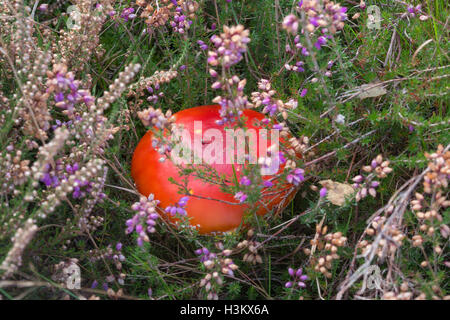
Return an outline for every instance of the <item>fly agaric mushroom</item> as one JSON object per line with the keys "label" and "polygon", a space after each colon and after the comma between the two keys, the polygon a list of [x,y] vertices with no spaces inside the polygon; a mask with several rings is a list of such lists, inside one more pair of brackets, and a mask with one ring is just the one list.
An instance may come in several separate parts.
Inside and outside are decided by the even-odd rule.
{"label": "fly agaric mushroom", "polygon": [[[153,131],[148,131],[141,140],[135,150],[132,158],[131,173],[139,192],[146,196],[153,194],[160,202],[160,207],[165,208],[171,206],[178,201],[183,201],[182,209],[186,210],[191,225],[199,227],[199,233],[204,234],[230,231],[240,226],[248,206],[244,203],[240,204],[233,195],[222,191],[219,185],[206,182],[197,177],[188,176],[189,201],[179,191],[179,186],[170,181],[170,177],[180,183],[182,179],[179,174],[179,168],[170,160],[161,161],[161,155],[152,145]],[[206,137],[208,130],[222,135],[224,144],[227,135],[224,126],[216,123],[220,118],[218,105],[209,105],[191,108],[181,111],[173,115],[175,124],[179,125],[188,132],[192,143],[190,149],[194,155],[198,154],[202,155],[211,143],[221,142]],[[265,204],[258,207],[256,214],[263,215],[277,206],[281,209],[285,207],[295,194],[295,188],[288,184],[284,185],[278,184],[277,189],[277,195],[263,196],[262,200]],[[265,128],[260,121],[266,117],[261,113],[246,109],[242,115],[246,120],[246,130],[254,129],[257,134],[256,150],[258,159],[262,156],[266,156],[266,148],[270,147],[269,133],[266,135],[267,139],[259,135],[260,130]],[[243,165],[226,159],[226,148],[219,144],[216,148],[223,148],[222,161],[207,164],[219,174],[228,177],[231,182],[235,175],[239,181],[242,176]],[[274,176],[266,175],[262,178],[267,181]],[[174,221],[170,214],[164,213],[167,218]],[[283,165],[279,165],[278,174],[283,169]],[[200,143],[194,140],[200,135]],[[235,147],[235,154],[239,149]]]}

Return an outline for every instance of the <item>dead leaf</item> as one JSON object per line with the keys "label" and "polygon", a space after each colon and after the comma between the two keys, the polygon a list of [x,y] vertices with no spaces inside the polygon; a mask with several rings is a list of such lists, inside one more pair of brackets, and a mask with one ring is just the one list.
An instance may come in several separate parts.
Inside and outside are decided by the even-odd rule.
{"label": "dead leaf", "polygon": [[343,206],[347,197],[353,196],[355,192],[354,188],[350,185],[345,183],[336,182],[331,180],[323,180],[318,183],[327,189],[327,199],[333,204],[339,206]]}
{"label": "dead leaf", "polygon": [[387,93],[387,91],[384,86],[380,84],[375,82],[376,83],[372,83],[361,85],[359,88],[359,95],[358,95],[361,100],[366,98],[370,98],[377,97],[383,95]]}

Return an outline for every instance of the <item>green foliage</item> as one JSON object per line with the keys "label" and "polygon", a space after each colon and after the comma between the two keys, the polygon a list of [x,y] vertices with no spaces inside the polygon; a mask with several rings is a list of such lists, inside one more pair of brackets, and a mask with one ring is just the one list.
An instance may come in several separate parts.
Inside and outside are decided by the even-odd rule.
{"label": "green foliage", "polygon": [[[161,87],[164,94],[153,107],[174,112],[199,105],[210,104],[215,95],[207,68],[207,52],[199,49],[198,40],[206,41],[221,30],[222,25],[242,24],[250,30],[249,52],[236,69],[241,79],[247,78],[246,94],[256,91],[260,78],[268,78],[283,101],[293,97],[299,104],[287,121],[295,136],[308,136],[314,146],[311,160],[333,152],[335,153],[307,170],[307,180],[291,203],[279,216],[259,218],[249,216],[247,222],[254,228],[259,242],[271,239],[259,250],[264,263],[253,265],[243,262],[241,251],[232,257],[244,277],[234,272],[243,281],[226,281],[221,292],[221,299],[277,299],[320,298],[333,299],[352,261],[355,246],[367,226],[367,219],[390,199],[400,185],[427,167],[425,152],[434,152],[439,144],[446,146],[450,143],[448,101],[449,44],[446,23],[449,4],[443,0],[423,2],[424,10],[432,17],[425,21],[415,18],[400,18],[407,9],[396,1],[366,1],[382,6],[382,30],[369,30],[366,25],[367,13],[357,7],[349,8],[349,17],[360,12],[360,18],[349,21],[330,46],[319,52],[316,57],[320,67],[325,70],[329,60],[335,61],[331,77],[325,79],[327,91],[337,101],[333,115],[342,114],[345,118],[345,124],[335,124],[332,117],[322,116],[331,105],[320,81],[311,82],[313,67],[311,60],[307,61],[304,74],[282,70],[288,58],[284,48],[291,41],[281,26],[282,18],[292,11],[292,1],[261,0],[257,1],[217,1],[218,17],[213,1],[204,1],[187,35],[181,35],[164,28],[156,30],[152,35],[141,33],[145,27],[142,19],[123,24],[108,19],[99,39],[105,54],[92,58],[79,76],[82,80],[89,72],[94,94],[99,98],[128,63],[136,62],[142,65],[139,76],[148,77],[158,70],[169,70],[174,64],[179,71],[179,77]],[[94,279],[102,284],[110,274],[118,272],[110,261],[91,261],[90,250],[104,249],[119,242],[123,244],[125,285],[111,284],[112,289],[123,288],[128,296],[146,299],[149,287],[154,298],[175,299],[207,297],[196,285],[206,272],[193,251],[203,246],[215,251],[214,243],[222,242],[225,248],[232,248],[247,237],[242,230],[214,236],[203,236],[190,229],[176,230],[166,222],[159,222],[162,226],[149,242],[140,247],[136,246],[136,238],[124,234],[126,220],[133,215],[130,206],[138,199],[125,181],[131,181],[130,166],[133,150],[146,130],[135,115],[126,120],[123,111],[135,108],[134,100],[123,94],[107,111],[108,122],[118,127],[127,126],[129,130],[120,130],[109,143],[104,155],[109,168],[105,192],[108,199],[95,207],[94,214],[105,218],[102,226],[92,234],[78,234],[71,206],[64,202],[48,220],[27,249],[22,272],[40,280],[52,277],[51,267],[64,257],[77,258],[83,266],[82,288],[89,288]],[[341,207],[319,200],[318,192],[309,188],[326,179],[351,183],[351,178],[379,154],[390,160],[393,173],[381,182],[376,199],[369,197],[358,203],[350,199]],[[333,264],[331,281],[308,265],[310,256],[303,252],[315,234],[315,226],[324,218],[329,229],[347,235],[348,247],[339,249],[340,259]],[[443,282],[442,297],[448,289],[448,275],[442,269],[434,273],[419,266],[423,259],[421,250],[408,244],[402,251],[401,266],[404,273],[422,280],[420,291],[433,296],[432,286]],[[310,280],[306,288],[294,293],[283,286],[288,279],[287,267],[305,267]],[[365,99],[346,99],[360,85],[385,81],[386,95]],[[20,198],[10,198],[8,204],[1,207],[0,226],[14,214],[22,214]],[[2,151],[10,142],[8,134],[14,126],[9,113],[3,113],[6,118],[0,132]],[[0,258],[7,254],[12,230],[0,230]],[[31,291],[27,298],[48,298],[53,296],[49,289]],[[5,95],[12,99],[13,86],[5,76],[0,84]],[[13,298],[20,291],[0,289],[0,294],[7,298]],[[405,224],[416,224],[417,220],[411,211],[405,214]],[[55,19],[54,29],[64,28],[64,17]],[[445,224],[450,222],[448,208],[443,215]],[[350,292],[355,293],[362,284],[356,283]],[[308,94],[302,98],[299,91],[308,88]],[[441,264],[448,258],[448,253],[439,257]],[[433,41],[418,51],[419,47],[429,39]],[[211,30],[211,23],[217,23],[217,31]],[[252,195],[251,201],[256,202],[258,195]],[[186,70],[179,70],[179,65],[186,65]],[[31,185],[22,187],[31,191]]]}

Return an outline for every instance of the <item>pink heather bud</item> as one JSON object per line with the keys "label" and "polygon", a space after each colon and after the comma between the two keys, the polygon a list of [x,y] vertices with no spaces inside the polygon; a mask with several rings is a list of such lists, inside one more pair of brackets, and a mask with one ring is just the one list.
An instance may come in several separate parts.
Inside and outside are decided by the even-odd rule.
{"label": "pink heather bud", "polygon": [[214,89],[219,89],[223,86],[222,85],[219,81],[217,81],[213,83],[211,87]]}
{"label": "pink heather bud", "polygon": [[268,187],[266,188],[271,187],[273,186],[273,183],[270,181],[264,181],[263,183],[264,187]]}
{"label": "pink heather bud", "polygon": [[301,92],[300,97],[302,97],[306,96],[307,92],[307,90],[305,87]]}
{"label": "pink heather bud", "polygon": [[282,25],[284,29],[293,34],[296,34],[298,30],[299,24],[298,19],[294,14],[290,14],[284,18]]}
{"label": "pink heather bud", "polygon": [[362,198],[365,198],[367,195],[367,189],[366,188],[362,188],[361,190],[361,194],[360,192]]}
{"label": "pink heather bud", "polygon": [[376,168],[378,165],[377,161],[375,159],[373,160],[372,160],[371,164],[372,168]]}
{"label": "pink heather bud", "polygon": [[288,272],[290,276],[294,276],[294,270],[292,268],[288,268]]}
{"label": "pink heather bud", "polygon": [[212,77],[217,77],[218,75],[218,73],[213,69],[209,69],[209,72]]}
{"label": "pink heather bud", "polygon": [[361,183],[364,179],[365,178],[361,175],[357,175],[359,176],[354,177],[352,180],[357,183]]}
{"label": "pink heather bud", "polygon": [[327,188],[323,187],[324,188],[321,188],[319,193],[321,198],[324,198],[327,194]]}

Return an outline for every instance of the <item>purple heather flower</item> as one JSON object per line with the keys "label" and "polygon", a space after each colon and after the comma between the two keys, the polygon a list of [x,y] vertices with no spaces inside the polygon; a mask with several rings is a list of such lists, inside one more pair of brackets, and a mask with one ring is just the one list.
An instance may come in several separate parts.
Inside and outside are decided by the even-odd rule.
{"label": "purple heather flower", "polygon": [[284,157],[284,153],[280,151],[278,154],[278,160],[280,164],[284,164],[286,162],[286,158]]}
{"label": "purple heather flower", "polygon": [[273,185],[273,183],[272,182],[267,180],[268,181],[264,181],[263,184],[264,187],[272,187]]}
{"label": "purple heather flower", "polygon": [[297,186],[305,179],[303,173],[304,175],[304,170],[299,168],[292,170],[291,173],[287,175],[286,179],[288,182]]}
{"label": "purple heather flower", "polygon": [[120,17],[124,19],[125,22],[128,22],[129,19],[133,19],[137,16],[136,15],[135,13],[134,15],[135,9],[130,7],[131,8],[125,8],[122,12],[120,16]]}
{"label": "purple heather flower", "polygon": [[52,180],[49,174],[47,173],[39,180],[42,182],[48,187],[49,186],[52,184]]}
{"label": "purple heather flower", "polygon": [[372,181],[371,183],[371,187],[374,188],[378,187],[380,183],[377,181]]}
{"label": "purple heather flower", "polygon": [[273,129],[278,130],[282,130],[283,129],[283,125],[281,124],[274,124],[273,127]]}
{"label": "purple heather flower", "polygon": [[74,174],[75,172],[79,170],[79,166],[77,162],[76,161],[73,165],[67,164],[65,170],[66,168],[66,172],[70,174]]}
{"label": "purple heather flower", "polygon": [[415,17],[416,14],[420,13],[421,9],[421,5],[420,4],[416,6],[415,7],[411,5],[410,4],[407,8],[408,13],[413,17]]}
{"label": "purple heather flower", "polygon": [[288,272],[290,276],[294,276],[295,273],[293,268],[288,268]]}
{"label": "purple heather flower", "polygon": [[94,280],[91,285],[91,288],[94,289],[98,286],[98,281],[96,280]]}
{"label": "purple heather flower", "polygon": [[47,11],[48,7],[48,4],[42,4],[37,8],[42,12],[43,12]]}
{"label": "purple heather flower", "polygon": [[245,200],[246,200],[248,196],[244,193],[241,191],[237,193],[236,193],[234,197],[237,200],[241,203],[245,202]]}
{"label": "purple heather flower", "polygon": [[296,64],[297,70],[295,70],[299,72],[303,72],[306,70],[303,67],[304,63],[303,61],[300,61],[296,62]]}
{"label": "purple heather flower", "polygon": [[285,52],[288,53],[293,53],[293,52],[289,44],[286,44],[285,48]]}
{"label": "purple heather flower", "polygon": [[56,102],[60,102],[64,100],[64,96],[63,92],[58,92],[60,93],[55,94],[55,100]]}
{"label": "purple heather flower", "polygon": [[291,288],[295,285],[299,288],[305,288],[307,284],[303,283],[309,278],[305,275],[303,275],[303,272],[302,268],[295,270],[292,268],[288,268],[288,274],[290,275],[291,279],[291,280],[285,283],[285,287],[287,288]]}
{"label": "purple heather flower", "polygon": [[327,38],[323,36],[319,36],[317,42],[313,45],[319,50],[320,50],[322,46],[326,44],[327,40]]}
{"label": "purple heather flower", "polygon": [[221,88],[222,87],[222,83],[219,81],[214,82],[211,86],[211,88],[216,90]]}
{"label": "purple heather flower", "polygon": [[55,77],[52,80],[55,86],[54,94],[55,106],[59,108],[67,111],[69,116],[73,116],[73,112],[75,104],[84,103],[88,106],[92,105],[94,99],[87,90],[79,89],[79,81],[75,80],[73,74],[70,72],[63,72],[61,71],[56,73]]}
{"label": "purple heather flower", "polygon": [[324,188],[321,188],[319,193],[321,198],[324,198],[327,194],[327,188],[323,187]]}
{"label": "purple heather flower", "polygon": [[195,254],[199,256],[201,262],[202,262],[216,258],[216,256],[215,254],[210,252],[207,248],[203,247],[204,248],[200,248],[196,250],[195,249]]}
{"label": "purple heather flower", "polygon": [[302,55],[305,56],[309,56],[309,51],[304,47],[302,47],[301,52]]}
{"label": "purple heather flower", "polygon": [[378,165],[378,163],[375,159],[371,161],[371,166],[374,170]]}
{"label": "purple heather flower", "polygon": [[177,203],[172,206],[170,206],[166,207],[165,211],[173,216],[177,214],[178,214],[181,216],[185,216],[187,215],[187,211],[185,210],[185,206],[186,206],[189,199],[189,197],[185,196],[186,197],[182,197]]}
{"label": "purple heather flower", "polygon": [[203,51],[208,50],[208,45],[201,40],[198,40],[197,43]]}
{"label": "purple heather flower", "polygon": [[282,24],[284,29],[293,34],[296,34],[298,30],[299,24],[298,17],[293,14],[289,14],[289,15],[285,17]]}
{"label": "purple heather flower", "polygon": [[302,90],[300,94],[300,98],[301,96],[302,98],[306,96],[308,90],[306,88],[302,89]]}
{"label": "purple heather flower", "polygon": [[319,25],[317,17],[311,17],[309,20],[309,21],[314,27],[318,27]]}
{"label": "purple heather flower", "polygon": [[242,185],[246,186],[250,186],[252,183],[250,179],[246,176],[245,176],[241,178],[240,183]]}
{"label": "purple heather flower", "polygon": [[180,33],[180,34],[184,34],[187,29],[189,28],[193,21],[187,20],[186,16],[182,13],[183,9],[179,6],[177,6],[175,10],[175,14],[173,18],[173,21],[169,22],[174,31]]}
{"label": "purple heather flower", "polygon": [[138,234],[137,242],[138,246],[142,246],[144,241],[148,241],[148,237],[147,233],[153,233],[156,231],[155,227],[156,221],[159,217],[154,208],[159,204],[159,200],[155,200],[153,193],[148,197],[141,197],[140,201],[135,203],[131,206],[132,210],[137,212],[131,219],[126,220],[126,233],[128,234],[134,231]]}

